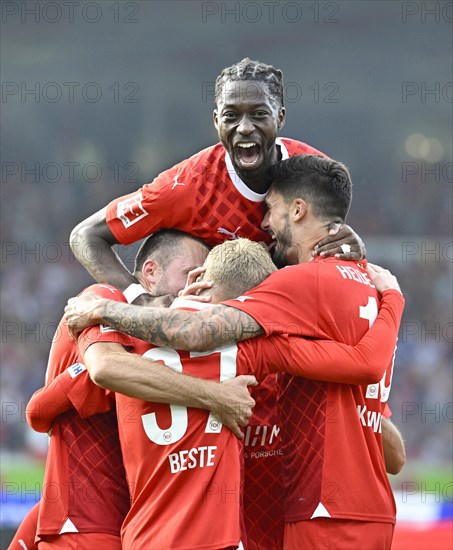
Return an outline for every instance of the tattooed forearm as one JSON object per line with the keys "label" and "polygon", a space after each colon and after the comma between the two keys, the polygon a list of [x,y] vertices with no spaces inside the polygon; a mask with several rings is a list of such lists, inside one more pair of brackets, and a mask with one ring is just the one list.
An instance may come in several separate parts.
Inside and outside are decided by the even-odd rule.
{"label": "tattooed forearm", "polygon": [[102,317],[104,323],[119,331],[160,346],[193,351],[206,351],[220,346],[258,336],[264,332],[259,324],[250,315],[231,307],[219,305],[196,312],[158,308],[140,307],[108,300],[103,308]]}

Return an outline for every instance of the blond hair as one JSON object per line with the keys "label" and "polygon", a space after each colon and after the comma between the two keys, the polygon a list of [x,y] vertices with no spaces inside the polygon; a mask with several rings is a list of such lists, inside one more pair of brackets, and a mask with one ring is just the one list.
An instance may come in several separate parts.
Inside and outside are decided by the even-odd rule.
{"label": "blond hair", "polygon": [[207,292],[222,296],[222,300],[234,298],[253,288],[258,285],[277,269],[269,254],[262,245],[244,238],[226,241],[212,249],[205,260],[204,266],[206,271],[202,279],[213,282],[213,288]]}

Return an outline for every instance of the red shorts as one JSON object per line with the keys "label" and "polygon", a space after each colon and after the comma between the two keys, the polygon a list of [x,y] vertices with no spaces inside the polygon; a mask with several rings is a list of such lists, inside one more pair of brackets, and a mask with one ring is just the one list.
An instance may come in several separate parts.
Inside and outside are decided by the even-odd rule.
{"label": "red shorts", "polygon": [[66,533],[59,535],[43,535],[38,545],[38,550],[86,550],[122,550],[121,541],[120,537],[105,533]]}
{"label": "red shorts", "polygon": [[390,550],[394,531],[394,525],[390,523],[371,522],[325,518],[315,518],[315,519],[285,524],[284,550]]}

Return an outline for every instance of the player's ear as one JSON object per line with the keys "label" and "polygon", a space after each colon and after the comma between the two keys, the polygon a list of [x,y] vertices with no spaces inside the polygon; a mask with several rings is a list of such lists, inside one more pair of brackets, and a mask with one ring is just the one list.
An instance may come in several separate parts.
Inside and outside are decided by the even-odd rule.
{"label": "player's ear", "polygon": [[306,214],[308,209],[307,204],[303,199],[298,198],[293,201],[292,209],[291,214],[292,212],[293,221],[297,222],[298,221],[302,220]]}
{"label": "player's ear", "polygon": [[157,278],[159,265],[151,259],[148,259],[144,262],[141,273],[144,281],[151,284],[155,284],[156,278]]}
{"label": "player's ear", "polygon": [[277,127],[278,131],[279,130],[284,126],[286,118],[286,109],[283,107],[281,107],[278,114]]}
{"label": "player's ear", "polygon": [[214,125],[217,131],[218,129],[218,113],[217,109],[214,109],[213,114],[213,119]]}

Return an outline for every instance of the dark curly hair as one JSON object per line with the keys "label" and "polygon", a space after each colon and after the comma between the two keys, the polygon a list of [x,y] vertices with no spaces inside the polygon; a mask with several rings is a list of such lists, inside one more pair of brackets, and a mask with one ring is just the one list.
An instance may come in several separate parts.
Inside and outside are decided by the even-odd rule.
{"label": "dark curly hair", "polygon": [[244,58],[238,63],[224,69],[216,79],[215,88],[215,101],[218,105],[221,96],[223,87],[226,81],[255,81],[264,83],[268,88],[270,95],[280,107],[284,107],[283,88],[283,75],[282,71],[271,66],[248,58]]}
{"label": "dark curly hair", "polygon": [[272,189],[282,195],[287,203],[297,198],[302,198],[311,204],[315,215],[319,218],[331,221],[345,221],[352,199],[352,184],[349,172],[345,165],[334,160],[313,155],[295,155],[274,165],[269,170],[269,175],[273,180]]}

